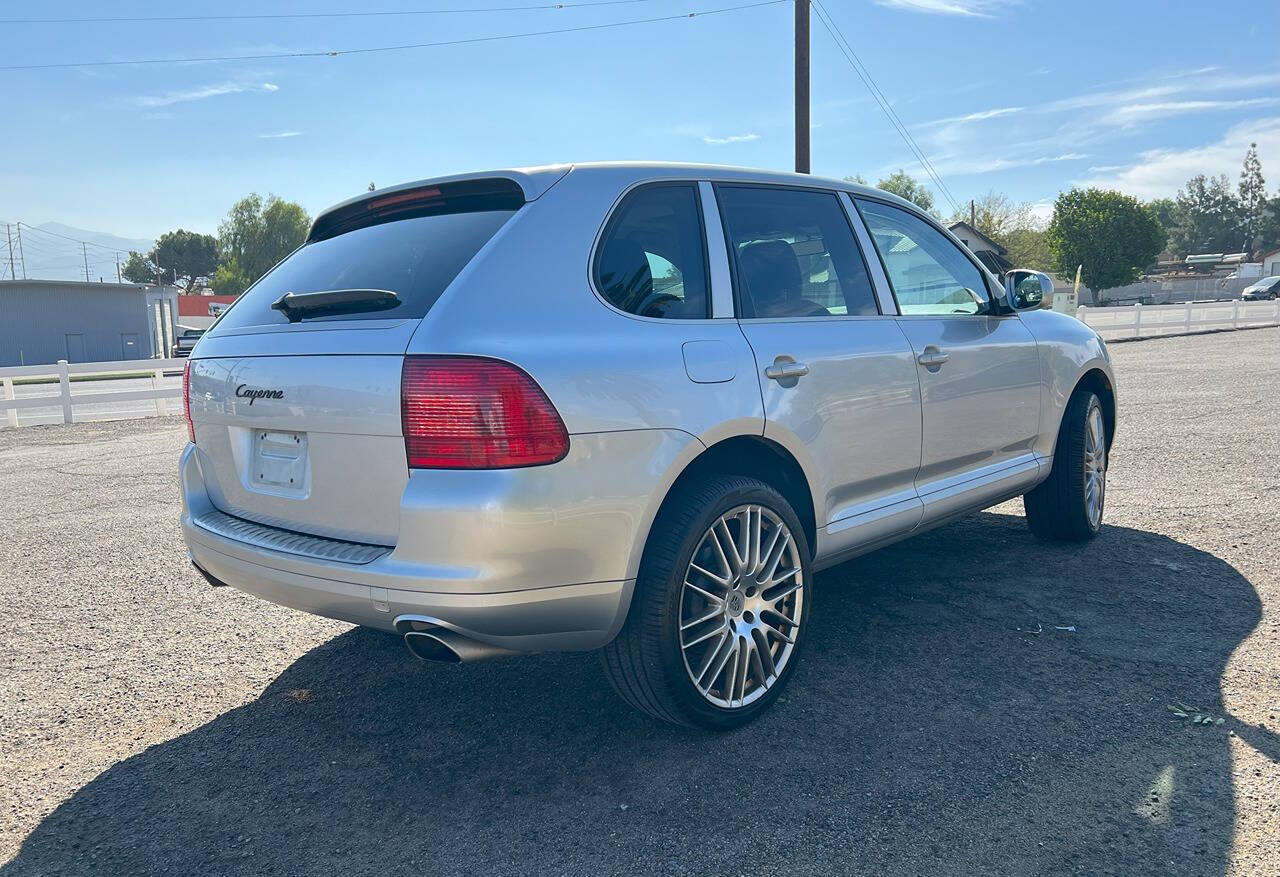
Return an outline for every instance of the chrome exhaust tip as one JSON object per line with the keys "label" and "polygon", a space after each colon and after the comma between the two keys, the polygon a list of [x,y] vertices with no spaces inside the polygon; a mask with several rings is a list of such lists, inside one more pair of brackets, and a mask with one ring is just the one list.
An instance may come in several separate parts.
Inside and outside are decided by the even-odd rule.
{"label": "chrome exhaust tip", "polygon": [[442,628],[427,630],[412,630],[404,634],[404,641],[410,652],[423,661],[442,663],[456,663],[519,655],[523,653],[471,639],[453,631]]}

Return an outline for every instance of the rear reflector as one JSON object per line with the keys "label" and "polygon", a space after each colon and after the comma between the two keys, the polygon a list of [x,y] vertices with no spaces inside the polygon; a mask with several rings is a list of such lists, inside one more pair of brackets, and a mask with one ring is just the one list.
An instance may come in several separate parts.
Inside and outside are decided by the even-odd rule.
{"label": "rear reflector", "polygon": [[195,440],[194,427],[190,410],[190,359],[184,364],[183,381],[183,404],[184,414],[188,428],[189,438],[190,442],[194,444]]}
{"label": "rear reflector", "polygon": [[511,363],[476,357],[406,356],[402,382],[402,425],[409,468],[483,469],[524,467],[554,463],[568,454],[569,438],[564,423],[546,395],[528,374]]}

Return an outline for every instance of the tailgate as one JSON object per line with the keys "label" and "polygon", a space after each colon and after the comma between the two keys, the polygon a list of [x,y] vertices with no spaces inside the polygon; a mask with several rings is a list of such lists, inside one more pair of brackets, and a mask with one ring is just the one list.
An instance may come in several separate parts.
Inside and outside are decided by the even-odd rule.
{"label": "tailgate", "polygon": [[401,431],[400,390],[402,355],[365,356],[323,355],[197,359],[190,363],[190,394],[198,457],[212,504],[228,514],[276,527],[325,537],[394,546],[398,532],[400,500],[409,476]]}

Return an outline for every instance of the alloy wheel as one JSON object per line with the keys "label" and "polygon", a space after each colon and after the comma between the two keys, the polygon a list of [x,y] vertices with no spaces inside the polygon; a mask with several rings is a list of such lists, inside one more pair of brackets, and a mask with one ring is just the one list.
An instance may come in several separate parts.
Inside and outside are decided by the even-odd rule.
{"label": "alloy wheel", "polygon": [[742,505],[720,516],[704,533],[687,568],[680,596],[679,637],[684,665],[693,684],[708,702],[727,709],[741,708],[763,696],[780,678],[794,651],[802,615],[804,592],[804,573],[796,540],[781,518],[763,505]]}
{"label": "alloy wheel", "polygon": [[1106,457],[1105,434],[1101,410],[1095,405],[1090,409],[1086,424],[1085,446],[1084,450],[1085,490],[1086,509],[1091,526],[1096,530],[1100,527],[1104,508],[1106,483]]}

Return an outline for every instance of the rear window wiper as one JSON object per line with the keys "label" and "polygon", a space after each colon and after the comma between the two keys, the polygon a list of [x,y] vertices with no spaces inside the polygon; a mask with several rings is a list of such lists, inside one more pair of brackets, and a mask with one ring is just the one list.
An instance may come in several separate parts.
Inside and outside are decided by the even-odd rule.
{"label": "rear window wiper", "polygon": [[384,310],[396,307],[402,303],[396,292],[382,289],[339,289],[303,293],[287,292],[271,304],[271,308],[282,312],[290,322],[297,322],[309,316],[320,316],[332,314]]}

